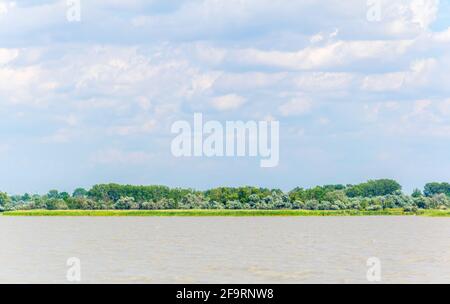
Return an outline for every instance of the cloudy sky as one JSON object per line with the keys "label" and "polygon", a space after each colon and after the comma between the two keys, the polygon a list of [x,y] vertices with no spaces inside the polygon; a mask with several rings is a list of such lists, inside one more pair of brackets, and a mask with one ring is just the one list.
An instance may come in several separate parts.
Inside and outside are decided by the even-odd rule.
{"label": "cloudy sky", "polygon": [[[380,20],[373,20],[375,6],[368,6],[366,0],[170,0],[81,0],[81,22],[69,22],[67,1],[0,0],[0,189],[11,193],[34,192],[42,193],[52,188],[69,191],[78,186],[88,187],[96,183],[113,182],[137,184],[162,184],[203,189],[221,185],[255,185],[290,189],[294,187],[333,183],[355,183],[374,178],[396,178],[408,191],[429,181],[450,181],[450,0],[382,0]],[[170,125],[177,120],[192,120],[194,112],[201,112],[207,120],[280,120],[280,165],[275,168],[260,168],[258,158],[174,158],[170,151],[171,140]]]}

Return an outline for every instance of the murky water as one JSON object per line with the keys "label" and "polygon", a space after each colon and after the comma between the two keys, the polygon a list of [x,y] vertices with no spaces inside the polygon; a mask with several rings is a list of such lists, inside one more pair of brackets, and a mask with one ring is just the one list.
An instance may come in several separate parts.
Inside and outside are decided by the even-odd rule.
{"label": "murky water", "polygon": [[68,269],[67,260],[73,256],[81,260],[81,283],[88,283],[367,283],[367,258],[376,257],[381,261],[381,278],[383,283],[450,283],[450,218],[394,217],[236,218],[129,218],[18,218],[0,217],[0,283],[65,283]]}

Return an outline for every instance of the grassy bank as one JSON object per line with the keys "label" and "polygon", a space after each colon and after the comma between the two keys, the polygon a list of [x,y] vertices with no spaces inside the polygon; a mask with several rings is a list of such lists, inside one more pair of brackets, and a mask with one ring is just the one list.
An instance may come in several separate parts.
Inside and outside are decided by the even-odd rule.
{"label": "grassy bank", "polygon": [[18,211],[4,212],[2,216],[104,216],[137,216],[141,217],[148,216],[193,216],[197,217],[206,216],[226,216],[241,217],[272,216],[362,216],[410,216],[415,215],[439,217],[450,217],[450,211],[428,210],[422,210],[415,213],[406,213],[401,209],[386,209],[388,210],[376,211],[342,210],[336,211],[284,210],[94,210],[57,210],[53,211],[43,210]]}

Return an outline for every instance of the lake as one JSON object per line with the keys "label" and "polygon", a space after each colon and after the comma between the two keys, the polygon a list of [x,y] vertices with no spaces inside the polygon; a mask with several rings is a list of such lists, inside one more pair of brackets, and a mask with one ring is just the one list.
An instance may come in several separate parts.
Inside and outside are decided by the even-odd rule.
{"label": "lake", "polygon": [[450,218],[404,217],[262,217],[249,218],[219,217],[173,217],[169,218],[147,217],[0,217],[0,283],[68,283],[66,276],[71,266],[67,266],[68,259],[74,257],[80,260],[81,283],[369,283],[367,260],[374,257],[380,261],[378,272],[382,283],[450,283]]}

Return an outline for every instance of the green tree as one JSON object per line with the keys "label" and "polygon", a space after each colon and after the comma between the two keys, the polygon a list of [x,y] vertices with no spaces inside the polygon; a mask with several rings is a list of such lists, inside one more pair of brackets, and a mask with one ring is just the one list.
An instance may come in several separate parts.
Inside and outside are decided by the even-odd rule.
{"label": "green tree", "polygon": [[50,199],[55,199],[59,198],[59,194],[58,190],[51,190],[47,193],[47,197]]}
{"label": "green tree", "polygon": [[53,198],[52,199],[48,199],[46,203],[46,209],[49,210],[67,210],[68,208],[67,204],[63,199]]}
{"label": "green tree", "polygon": [[448,183],[441,183],[433,182],[425,185],[424,190],[424,195],[428,197],[431,197],[437,194],[444,194],[448,196],[450,196],[450,184]]}
{"label": "green tree", "polygon": [[401,185],[394,180],[388,179],[382,179],[378,180],[369,180],[368,182],[357,185],[352,186],[346,189],[346,193],[348,197],[367,197],[382,196],[391,194],[395,194],[401,191]]}
{"label": "green tree", "polygon": [[83,188],[79,188],[75,189],[72,195],[74,197],[87,197],[88,193],[88,191]]}
{"label": "green tree", "polygon": [[21,200],[25,202],[26,202],[30,201],[32,197],[27,193],[26,192],[23,196],[22,194]]}
{"label": "green tree", "polygon": [[5,207],[10,201],[10,199],[6,193],[0,192],[0,205],[1,207]]}
{"label": "green tree", "polygon": [[422,196],[422,192],[418,189],[416,188],[413,192],[411,196],[414,198],[417,198]]}

